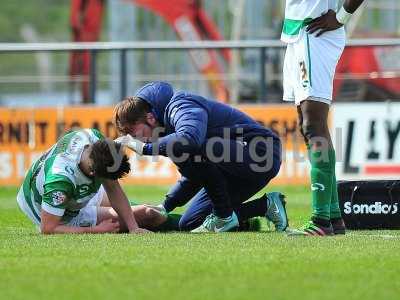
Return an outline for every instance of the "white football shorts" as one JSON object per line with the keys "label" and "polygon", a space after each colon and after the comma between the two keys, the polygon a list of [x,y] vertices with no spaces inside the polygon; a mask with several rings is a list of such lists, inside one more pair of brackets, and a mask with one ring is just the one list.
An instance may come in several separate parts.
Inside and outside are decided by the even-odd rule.
{"label": "white football shorts", "polygon": [[[91,227],[97,225],[97,210],[100,205],[104,195],[105,191],[102,185],[96,194],[89,201],[85,207],[80,210],[78,215],[72,218],[66,225],[70,226],[81,227]],[[17,195],[17,202],[22,212],[37,226],[40,232],[40,222],[34,214],[25,199],[22,187],[21,187]]]}
{"label": "white football shorts", "polygon": [[327,32],[319,37],[309,34],[303,30],[299,39],[295,42],[287,45],[284,61],[283,74],[283,87],[284,91],[283,96],[283,101],[294,101],[296,105],[300,105],[301,102],[307,99],[321,102],[331,104],[333,89],[333,81],[336,67],[345,46],[345,32],[343,27],[336,30]]}

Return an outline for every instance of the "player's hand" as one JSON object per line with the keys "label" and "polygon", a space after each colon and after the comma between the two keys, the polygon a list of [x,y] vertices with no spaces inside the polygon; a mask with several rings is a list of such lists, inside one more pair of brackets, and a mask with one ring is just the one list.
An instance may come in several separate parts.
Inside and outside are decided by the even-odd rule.
{"label": "player's hand", "polygon": [[106,219],[99,224],[94,227],[96,233],[118,233],[120,229],[120,227],[119,222],[113,222],[113,220],[111,219]]}
{"label": "player's hand", "polygon": [[317,37],[321,36],[324,32],[335,30],[344,25],[340,23],[339,23],[336,17],[336,13],[332,10],[327,10],[329,11],[325,14],[317,18],[312,20],[308,25],[306,29],[306,31],[310,34],[316,33],[317,31],[316,37]]}
{"label": "player's hand", "polygon": [[125,146],[134,151],[138,154],[141,155],[143,155],[143,150],[145,143],[144,143],[141,141],[132,137],[131,135],[127,134],[127,135],[119,137],[120,138],[115,139],[115,142],[121,143],[124,147]]}
{"label": "player's hand", "polygon": [[130,232],[132,234],[143,234],[154,233],[151,231],[143,228],[139,228],[139,227],[135,229]]}
{"label": "player's hand", "polygon": [[153,205],[144,204],[144,206],[155,210],[163,216],[167,217],[168,215],[168,213],[162,204],[158,205],[157,206]]}

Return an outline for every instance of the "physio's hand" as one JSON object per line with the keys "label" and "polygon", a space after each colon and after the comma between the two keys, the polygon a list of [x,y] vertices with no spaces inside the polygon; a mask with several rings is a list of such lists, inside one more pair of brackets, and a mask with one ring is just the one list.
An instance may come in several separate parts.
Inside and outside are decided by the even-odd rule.
{"label": "physio's hand", "polygon": [[119,137],[120,138],[115,139],[115,142],[121,143],[124,147],[125,146],[134,151],[138,154],[141,155],[143,155],[143,150],[145,143],[144,143],[141,141],[132,137],[131,135],[127,134],[127,135]]}
{"label": "physio's hand", "polygon": [[318,37],[325,33],[325,32],[335,30],[344,25],[340,23],[339,23],[336,17],[336,13],[332,10],[327,10],[329,11],[325,14],[317,18],[312,20],[308,25],[306,31],[311,34],[317,32],[316,36]]}
{"label": "physio's hand", "polygon": [[112,219],[106,219],[99,224],[94,227],[94,231],[97,233],[118,233],[120,229],[120,227],[119,222],[113,222]]}

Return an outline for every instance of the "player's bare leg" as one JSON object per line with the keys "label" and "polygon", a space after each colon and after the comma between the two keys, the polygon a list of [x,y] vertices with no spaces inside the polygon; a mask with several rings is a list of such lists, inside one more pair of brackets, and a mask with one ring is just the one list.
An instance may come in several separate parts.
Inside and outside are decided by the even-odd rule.
{"label": "player's bare leg", "polygon": [[[161,214],[156,210],[152,208],[147,207],[143,205],[136,206],[132,206],[131,208],[137,222],[140,227],[152,230],[167,221],[167,217]],[[119,222],[118,215],[112,207],[103,206],[99,206],[97,212],[97,223],[100,223],[105,220],[111,219],[115,222]]]}
{"label": "player's bare leg", "polygon": [[[177,214],[167,214],[159,210],[160,208],[156,206],[148,205],[137,205],[132,207],[139,224],[148,229],[160,232],[175,231],[179,231],[179,222],[181,215]],[[105,192],[102,197],[101,203],[100,207],[111,208],[109,200]],[[152,208],[147,210],[146,208]],[[161,213],[162,217],[159,217]],[[115,216],[115,211],[113,213]]]}
{"label": "player's bare leg", "polygon": [[332,142],[329,130],[328,123],[329,105],[322,102],[315,101],[311,100],[305,100],[298,107],[299,120],[301,124],[301,132],[304,138],[305,142],[308,147],[310,146],[319,147],[321,150],[326,151],[329,149],[333,148]]}

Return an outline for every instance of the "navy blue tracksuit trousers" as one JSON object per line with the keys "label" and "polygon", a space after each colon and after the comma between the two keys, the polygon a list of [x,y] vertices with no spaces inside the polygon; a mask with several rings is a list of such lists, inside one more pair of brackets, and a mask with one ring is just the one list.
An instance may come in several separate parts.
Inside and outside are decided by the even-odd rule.
{"label": "navy blue tracksuit trousers", "polygon": [[[269,139],[269,144],[264,142],[264,138],[256,137],[260,140],[252,138],[243,141],[231,140],[224,140],[213,145],[212,152],[215,157],[219,157],[221,161],[216,161],[203,149],[200,160],[193,157],[177,164],[182,177],[175,187],[170,190],[164,203],[165,208],[170,211],[191,201],[188,208],[182,217],[179,224],[181,230],[191,230],[201,225],[208,214],[218,211],[218,215],[230,215],[233,209],[241,220],[246,220],[251,217],[265,215],[266,205],[259,205],[253,201],[243,203],[262,189],[278,174],[281,162],[281,145],[278,139]],[[228,195],[230,199],[226,199],[224,195]]]}

